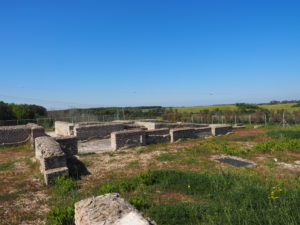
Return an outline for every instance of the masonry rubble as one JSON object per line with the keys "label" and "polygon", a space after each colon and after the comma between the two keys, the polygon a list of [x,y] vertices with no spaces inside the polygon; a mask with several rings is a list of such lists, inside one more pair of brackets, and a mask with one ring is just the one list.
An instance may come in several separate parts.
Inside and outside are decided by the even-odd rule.
{"label": "masonry rubble", "polygon": [[74,204],[75,210],[75,225],[156,225],[155,222],[143,217],[141,213],[118,193],[111,193],[102,195],[82,200]]}

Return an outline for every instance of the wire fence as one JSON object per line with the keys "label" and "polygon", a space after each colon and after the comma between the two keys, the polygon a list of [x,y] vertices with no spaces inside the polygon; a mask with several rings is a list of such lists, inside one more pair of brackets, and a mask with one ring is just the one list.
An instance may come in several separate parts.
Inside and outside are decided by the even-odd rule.
{"label": "wire fence", "polygon": [[[263,124],[267,125],[272,124],[278,124],[289,125],[300,124],[300,114],[294,114],[288,113],[282,112],[284,113],[271,114],[259,114],[255,113],[251,114],[248,113],[244,114],[234,114],[222,115],[218,114],[188,113],[166,113],[156,118],[157,119],[163,119],[168,121],[181,122],[189,122],[207,124],[212,124],[216,123],[223,124],[236,124],[240,123],[245,124]],[[40,125],[47,129],[53,128],[55,121],[62,121],[74,123],[83,122],[89,122],[93,121],[102,122],[110,122],[116,120],[120,120],[127,119],[131,120],[140,119],[156,119],[153,117],[149,117],[149,114],[147,117],[131,115],[126,115],[117,113],[113,115],[95,115],[91,114],[78,116],[62,117],[55,117],[32,119],[10,120],[0,120],[0,126],[24,125],[28,123],[35,123]]]}

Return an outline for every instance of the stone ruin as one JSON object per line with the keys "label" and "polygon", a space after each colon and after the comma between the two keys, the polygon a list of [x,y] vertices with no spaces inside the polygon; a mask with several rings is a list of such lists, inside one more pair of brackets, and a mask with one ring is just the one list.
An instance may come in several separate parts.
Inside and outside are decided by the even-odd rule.
{"label": "stone ruin", "polygon": [[40,126],[36,124],[30,123],[26,124],[28,125],[7,126],[0,126],[0,146],[4,146],[17,145],[26,143],[30,141],[30,142],[33,148],[34,146],[34,141],[36,137],[44,136],[46,135],[43,127]]}
{"label": "stone ruin", "polygon": [[[54,183],[56,178],[60,176],[69,176],[71,171],[70,163],[78,152],[78,143],[95,138],[109,140],[110,144],[110,151],[114,151],[120,149],[166,142],[174,142],[187,139],[226,134],[232,131],[232,126],[228,125],[208,125],[188,123],[167,123],[163,121],[116,121],[109,123],[94,122],[82,123],[77,124],[59,121],[55,122],[55,137],[51,137],[46,135],[43,128],[35,124],[29,124],[22,126],[4,127],[0,127],[0,145],[18,144],[30,141],[35,150],[35,156],[40,164],[40,169],[43,174],[46,185],[50,185]],[[117,193],[112,193],[90,198],[75,203],[75,225],[96,225],[100,224],[115,225],[157,225],[154,221],[144,218],[141,213]]]}
{"label": "stone ruin", "polygon": [[69,174],[68,162],[72,164],[74,157],[78,152],[78,144],[96,138],[104,141],[110,146],[105,150],[113,151],[127,148],[167,142],[176,142],[176,141],[202,137],[213,135],[218,135],[225,134],[232,131],[232,126],[220,124],[207,125],[190,123],[172,123],[164,121],[152,120],[141,120],[139,121],[114,121],[109,123],[97,122],[73,123],[58,121],[55,122],[55,137],[51,137],[47,135],[42,127],[35,124],[30,124],[18,126],[6,126],[0,127],[0,144],[4,146],[15,144],[21,144],[30,141],[32,146],[35,150],[37,160],[39,160],[41,167],[41,171],[44,175],[46,185],[53,183],[56,177]]}
{"label": "stone ruin", "polygon": [[96,138],[100,139],[104,139],[110,142],[110,150],[114,150],[140,146],[165,142],[173,142],[193,138],[203,137],[211,135],[220,135],[228,133],[232,131],[232,125],[216,124],[209,125],[190,123],[171,123],[166,121],[152,120],[126,121],[119,121],[108,122],[98,122],[74,123],[63,122],[59,121],[55,122],[55,134],[59,136],[66,136],[73,135],[80,141],[85,141]]}
{"label": "stone ruin", "polygon": [[126,200],[117,193],[111,193],[103,195],[89,198],[75,203],[75,225],[157,225],[154,221],[144,218],[140,212]]}

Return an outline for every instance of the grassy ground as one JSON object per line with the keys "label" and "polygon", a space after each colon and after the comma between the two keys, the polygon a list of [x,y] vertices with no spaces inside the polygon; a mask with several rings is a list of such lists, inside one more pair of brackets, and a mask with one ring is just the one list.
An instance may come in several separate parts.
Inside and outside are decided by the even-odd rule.
{"label": "grassy ground", "polygon": [[37,163],[32,160],[34,153],[27,144],[23,146],[17,147],[1,148],[0,151],[0,224],[42,224],[48,211],[48,204],[47,202],[48,196],[45,190],[38,167]]}
{"label": "grassy ground", "polygon": [[[173,108],[178,110],[178,112],[188,112],[186,113],[193,112],[198,112],[202,110],[208,110],[212,111],[218,108],[220,110],[237,110],[237,107],[234,105],[214,105],[210,106],[204,106],[186,107],[175,107]],[[290,111],[299,110],[300,108],[298,107],[291,107],[296,103],[289,103],[285,104],[267,105],[259,105],[259,107],[270,110],[277,110],[284,109],[288,111]]]}
{"label": "grassy ground", "polygon": [[[6,150],[0,151],[1,156],[0,175],[6,171],[11,171],[12,180],[5,182],[5,191],[1,185],[2,194],[7,201],[0,200],[1,205],[5,202],[5,207],[9,207],[7,203],[19,204],[20,208],[28,207],[26,202],[19,200],[30,194],[42,193],[45,195],[40,202],[34,202],[35,207],[45,209],[35,213],[37,209],[32,206],[27,210],[33,214],[30,218],[22,217],[16,219],[13,213],[7,213],[3,224],[38,224],[47,223],[52,225],[59,224],[73,224],[73,204],[80,199],[111,192],[119,192],[147,216],[156,221],[159,225],[232,224],[300,224],[299,210],[300,206],[300,184],[299,169],[293,161],[300,159],[300,128],[282,129],[274,128],[248,129],[237,130],[234,134],[205,139],[202,138],[174,143],[158,144],[110,153],[80,155],[78,159],[85,164],[90,175],[82,177],[78,180],[60,178],[54,187],[44,187],[39,179],[34,177],[39,174],[34,165],[22,170],[25,177],[28,176],[27,182],[40,186],[32,189],[25,189],[20,176],[13,176],[13,171],[19,167],[19,162],[26,162],[34,154],[24,149]],[[254,168],[238,168],[212,160],[210,157],[223,154],[238,156],[256,162],[258,166]],[[12,189],[17,179],[21,193],[10,199],[8,190]],[[277,162],[289,163],[296,166],[291,169],[287,169],[281,166]],[[24,211],[21,210],[16,213],[21,216]],[[36,223],[39,218],[40,222]]]}

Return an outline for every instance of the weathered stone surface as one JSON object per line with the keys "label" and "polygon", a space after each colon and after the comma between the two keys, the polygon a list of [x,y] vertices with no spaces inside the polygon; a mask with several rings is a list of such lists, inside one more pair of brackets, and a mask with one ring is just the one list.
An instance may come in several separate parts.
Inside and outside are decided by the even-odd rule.
{"label": "weathered stone surface", "polygon": [[74,135],[80,140],[85,140],[93,138],[103,138],[111,134],[112,132],[124,130],[124,124],[114,123],[101,123],[97,124],[91,124],[87,125],[81,124],[76,124],[74,128]]}
{"label": "weathered stone surface", "polygon": [[75,203],[75,224],[78,225],[150,225],[155,223],[150,221],[146,219],[127,201],[123,198],[117,193],[112,193],[103,195],[86,199]]}
{"label": "weathered stone surface", "polygon": [[257,166],[257,164],[255,162],[242,158],[234,156],[222,155],[218,156],[212,156],[211,159],[216,161],[224,163],[229,164],[236,167],[245,167],[252,168]]}
{"label": "weathered stone surface", "polygon": [[232,132],[232,127],[231,125],[219,124],[210,124],[209,127],[211,128],[212,134],[213,135],[215,136],[220,135],[226,134],[230,132]]}
{"label": "weathered stone surface", "polygon": [[170,123],[158,121],[136,121],[135,123],[140,126],[142,126],[148,129],[149,130],[159,129],[164,128],[170,128],[168,129],[177,128],[196,128],[207,127],[207,125],[191,123],[184,123],[180,122],[176,123]]}
{"label": "weathered stone surface", "polygon": [[62,167],[66,167],[66,160],[65,153],[61,150],[60,146],[54,139],[50,137],[45,136],[43,137],[39,137],[35,139],[35,148],[36,158],[40,160],[41,166],[41,171],[45,171],[49,169],[52,169]]}
{"label": "weathered stone surface", "polygon": [[55,138],[56,142],[58,142],[60,146],[62,151],[67,155],[65,156],[72,156],[78,154],[78,139],[74,136],[66,136],[64,137],[57,137]]}
{"label": "weathered stone surface", "polygon": [[74,135],[74,130],[73,132],[74,126],[74,124],[72,123],[61,121],[55,121],[55,134],[59,136],[69,136]]}
{"label": "weathered stone surface", "polygon": [[155,144],[165,142],[169,142],[170,140],[169,130],[170,131],[168,128],[161,128],[163,129],[149,130],[145,131],[146,140],[146,144]]}
{"label": "weathered stone surface", "polygon": [[32,148],[34,149],[35,147],[35,138],[43,136],[47,136],[46,135],[45,131],[43,127],[33,123],[27,123],[29,124],[25,125],[31,129],[31,136],[30,140]]}
{"label": "weathered stone surface", "polygon": [[21,144],[26,142],[30,140],[31,136],[31,128],[25,125],[20,125],[16,126],[0,126],[0,145],[4,145],[4,146],[8,145]]}
{"label": "weathered stone surface", "polygon": [[49,185],[54,184],[56,178],[60,176],[68,176],[69,174],[69,169],[66,167],[59,167],[61,168],[56,168],[48,170],[44,172],[44,178],[46,185]]}
{"label": "weathered stone surface", "polygon": [[150,130],[146,130],[145,133],[147,135],[165,135],[169,134],[170,129],[168,128],[162,128],[160,129]]}
{"label": "weathered stone surface", "polygon": [[145,140],[145,131],[139,130],[130,130],[126,131],[120,131],[111,133],[111,144],[112,150],[116,150],[120,148],[126,148],[140,146],[145,145],[146,141]]}
{"label": "weathered stone surface", "polygon": [[170,136],[171,142],[174,142],[178,140],[183,140],[187,139],[203,137],[208,136],[211,134],[211,128],[207,127],[202,127],[204,128],[181,128],[171,129],[170,132]]}
{"label": "weathered stone surface", "polygon": [[170,135],[168,134],[166,135],[150,135],[146,136],[146,145],[152,144],[156,144],[166,142],[170,142]]}

